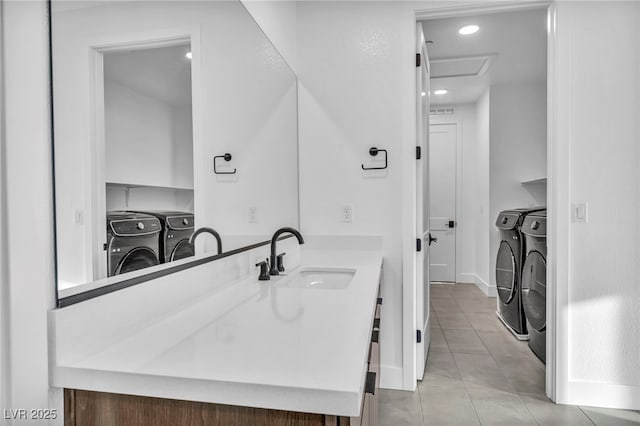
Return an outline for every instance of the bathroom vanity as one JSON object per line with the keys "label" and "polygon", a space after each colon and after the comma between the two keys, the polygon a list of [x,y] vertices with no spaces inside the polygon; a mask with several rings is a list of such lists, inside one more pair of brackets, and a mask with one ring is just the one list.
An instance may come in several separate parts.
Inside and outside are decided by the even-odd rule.
{"label": "bathroom vanity", "polygon": [[[51,311],[50,324],[52,337],[52,386],[64,388],[65,425],[106,424],[148,425],[267,425],[377,425],[377,390],[379,382],[379,332],[382,303],[379,293],[382,259],[380,251],[298,249],[292,238],[281,244],[290,257],[288,275],[259,282],[255,262],[264,259],[268,246],[189,269],[71,306]],[[150,300],[149,291],[163,296]]]}

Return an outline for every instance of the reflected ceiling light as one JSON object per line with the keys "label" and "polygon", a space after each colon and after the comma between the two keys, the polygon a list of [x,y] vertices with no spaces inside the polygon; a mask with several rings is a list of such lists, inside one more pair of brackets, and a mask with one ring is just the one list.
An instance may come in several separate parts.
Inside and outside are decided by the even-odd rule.
{"label": "reflected ceiling light", "polygon": [[444,95],[448,93],[448,90],[446,89],[439,89],[432,92],[436,95]]}
{"label": "reflected ceiling light", "polygon": [[192,52],[188,51],[190,52],[187,52],[185,56],[187,57],[185,58],[192,59]]}
{"label": "reflected ceiling light", "polygon": [[426,92],[421,92],[421,96],[424,96],[422,97],[426,96]]}
{"label": "reflected ceiling light", "polygon": [[475,25],[469,25],[461,28],[460,29],[458,32],[462,35],[468,35],[476,33],[479,29],[479,26]]}

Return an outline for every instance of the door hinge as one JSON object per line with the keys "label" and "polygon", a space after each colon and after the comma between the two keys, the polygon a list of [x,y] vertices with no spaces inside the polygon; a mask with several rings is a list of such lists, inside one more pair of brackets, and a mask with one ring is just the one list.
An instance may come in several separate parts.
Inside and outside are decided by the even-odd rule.
{"label": "door hinge", "polygon": [[421,55],[422,54],[418,53],[416,55],[416,67],[420,67],[421,65]]}
{"label": "door hinge", "polygon": [[416,238],[416,248],[417,252],[421,252],[422,250],[422,241],[419,237],[417,240]]}
{"label": "door hinge", "polygon": [[416,146],[416,159],[419,160],[420,160],[422,156],[421,153],[421,148],[420,146]]}
{"label": "door hinge", "polygon": [[417,340],[417,343],[421,343],[422,341],[422,334],[421,330],[417,330],[416,336]]}

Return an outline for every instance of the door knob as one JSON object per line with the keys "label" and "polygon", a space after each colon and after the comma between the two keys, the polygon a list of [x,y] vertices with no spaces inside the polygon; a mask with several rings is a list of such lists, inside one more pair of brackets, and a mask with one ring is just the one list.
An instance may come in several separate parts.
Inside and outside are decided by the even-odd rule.
{"label": "door knob", "polygon": [[436,243],[437,242],[437,238],[435,238],[430,234],[432,233],[429,233],[428,237],[428,241],[429,247],[432,243]]}

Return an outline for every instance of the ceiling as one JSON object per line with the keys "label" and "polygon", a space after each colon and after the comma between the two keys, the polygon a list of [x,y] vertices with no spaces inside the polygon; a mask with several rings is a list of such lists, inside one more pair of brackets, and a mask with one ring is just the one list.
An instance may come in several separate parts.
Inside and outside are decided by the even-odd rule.
{"label": "ceiling", "polygon": [[186,107],[191,105],[191,62],[185,55],[190,49],[190,44],[183,44],[166,47],[141,49],[124,51],[108,52],[104,54],[104,71],[105,79],[109,79],[140,93],[175,107]]}
{"label": "ceiling", "polygon": [[[499,13],[430,20],[422,22],[425,38],[434,42],[426,46],[434,75],[457,75],[480,72],[477,76],[431,78],[431,105],[446,105],[475,102],[490,85],[540,81],[546,81],[546,38],[547,34],[546,9]],[[481,28],[475,34],[463,36],[457,33],[462,26],[477,24]],[[434,95],[433,91],[442,88],[448,89],[447,95]],[[486,71],[482,72],[483,65]]]}

